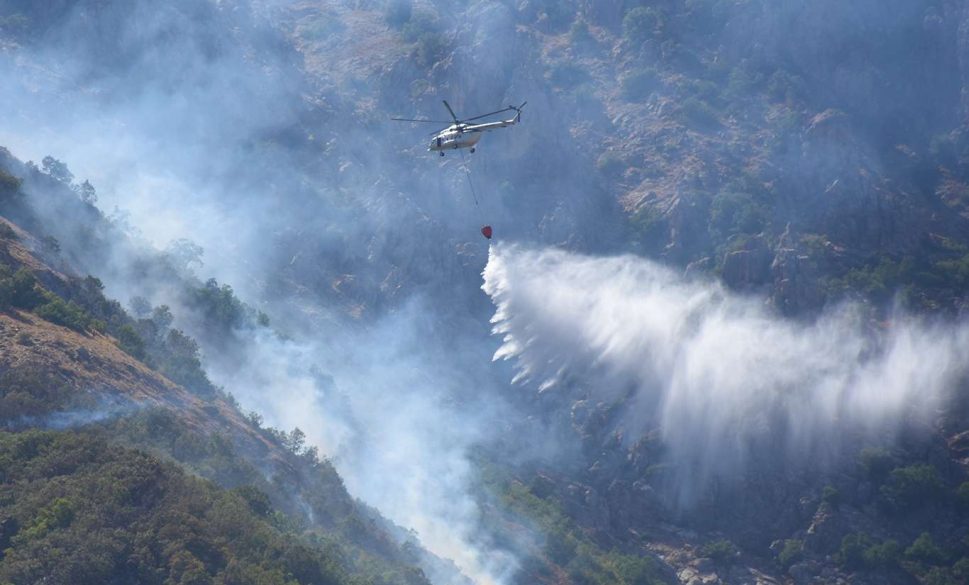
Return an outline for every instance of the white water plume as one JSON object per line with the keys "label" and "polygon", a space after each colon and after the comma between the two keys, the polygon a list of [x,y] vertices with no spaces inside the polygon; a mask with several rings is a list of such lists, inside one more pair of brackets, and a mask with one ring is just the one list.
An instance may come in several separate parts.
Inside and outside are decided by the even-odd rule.
{"label": "white water plume", "polygon": [[712,477],[732,477],[757,450],[786,449],[788,454],[825,458],[845,432],[869,434],[897,429],[906,421],[926,420],[966,372],[969,327],[931,324],[899,315],[888,324],[873,328],[853,306],[829,313],[809,325],[774,316],[760,299],[737,295],[712,282],[690,282],[666,267],[635,256],[596,258],[550,249],[534,250],[499,244],[493,245],[483,288],[495,303],[494,332],[504,339],[494,359],[515,359],[520,379],[538,384],[541,391],[568,391],[568,381],[581,380],[594,401],[626,400],[617,428],[633,441],[651,428],[660,428],[673,463],[689,473],[689,490]]}

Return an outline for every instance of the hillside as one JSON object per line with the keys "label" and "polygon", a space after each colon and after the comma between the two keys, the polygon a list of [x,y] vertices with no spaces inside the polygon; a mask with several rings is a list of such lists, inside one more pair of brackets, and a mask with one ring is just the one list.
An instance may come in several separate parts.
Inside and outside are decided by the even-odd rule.
{"label": "hillside", "polygon": [[[466,0],[246,0],[149,2],[0,0],[0,111],[6,113],[0,155],[0,372],[8,443],[33,426],[84,427],[84,440],[108,441],[125,461],[142,453],[181,465],[167,476],[176,492],[184,469],[231,490],[253,484],[294,524],[271,527],[311,545],[338,540],[341,572],[373,582],[586,583],[961,583],[969,561],[969,384],[966,309],[969,304],[969,175],[966,143],[969,4],[962,0],[686,0]],[[391,116],[445,119],[444,98],[464,117],[528,101],[519,126],[486,134],[473,155],[426,153],[428,126],[394,123]],[[482,224],[495,226],[494,242],[479,239]]]}
{"label": "hillside", "polygon": [[[425,583],[422,572],[410,566],[421,560],[415,551],[404,553],[394,527],[348,495],[333,466],[305,444],[303,431],[284,432],[262,426],[258,414],[243,415],[233,397],[210,384],[200,366],[197,343],[161,322],[168,309],[155,313],[155,321],[131,319],[117,303],[104,298],[96,278],[79,278],[61,257],[53,269],[46,259],[59,257],[55,247],[5,219],[0,220],[0,422],[6,454],[0,458],[4,490],[0,514],[3,526],[0,574],[6,583],[46,581],[62,583],[149,582],[329,582]],[[225,538],[232,531],[249,534],[254,540],[239,550],[239,540]],[[136,332],[147,328],[164,341],[145,340]],[[226,519],[217,521],[207,516],[222,505]],[[163,372],[193,383],[190,390],[165,376]],[[145,535],[151,535],[153,551],[141,554]],[[152,484],[146,500],[134,497],[146,489],[138,480]],[[161,546],[156,538],[169,533],[170,544]],[[5,196],[27,198],[18,189]],[[31,208],[28,203],[13,212],[23,214]],[[101,535],[81,544],[83,535]],[[185,526],[179,514],[193,517]]]}
{"label": "hillside", "polygon": [[[0,316],[0,412],[11,454],[4,462],[9,507],[3,510],[6,549],[0,567],[13,584],[45,578],[58,582],[114,582],[195,579],[199,582],[316,582],[424,583],[426,570],[437,580],[466,580],[452,563],[420,549],[414,535],[392,525],[374,510],[350,497],[337,473],[298,428],[290,433],[264,427],[258,413],[242,414],[234,397],[207,380],[197,343],[172,326],[173,318],[167,306],[145,311],[147,318],[134,319],[116,302],[102,296],[103,285],[93,277],[79,278],[67,258],[100,254],[105,241],[93,237],[86,252],[63,250],[51,235],[36,235],[2,218],[0,288],[4,311]],[[10,187],[4,195],[3,213],[39,230],[48,228],[36,207],[41,199],[47,213],[79,206],[88,213],[88,224],[74,224],[90,233],[112,233],[115,228],[91,203],[79,202],[75,191],[43,174],[33,177],[43,185],[43,198],[24,187],[24,181],[3,170]],[[657,560],[603,547],[578,533],[566,537],[582,547],[583,573],[594,579],[619,579],[632,583],[666,582],[671,576]],[[513,498],[493,511],[504,519],[490,528],[498,539],[506,531],[532,534],[530,502],[515,503],[522,495],[499,495],[515,486],[513,478],[500,472],[477,498]],[[100,494],[139,475],[130,469],[148,467],[159,482],[150,501],[105,500]],[[219,319],[198,315],[209,326],[206,346],[212,359],[235,352],[239,332],[229,325],[220,335]],[[515,579],[534,574],[546,579],[565,574],[564,559],[546,557],[543,547],[529,546],[531,569]],[[174,544],[142,555],[144,534],[122,530],[118,522],[144,529],[155,538],[178,531]],[[141,249],[138,261],[179,279],[166,256]],[[227,506],[238,516],[241,504],[252,508],[237,520],[248,528],[233,527],[212,516]],[[225,540],[226,531],[256,531],[259,543],[236,549],[237,539]],[[179,514],[190,514],[191,535],[171,523]],[[567,518],[556,512],[556,530],[577,530]],[[81,546],[75,540],[92,531],[100,536]],[[8,164],[32,172],[7,154]],[[263,557],[262,546],[281,550]],[[28,499],[26,489],[39,490],[40,496]],[[166,374],[185,381],[186,387],[172,382]],[[64,552],[47,555],[45,546]],[[62,478],[56,489],[46,483]],[[211,483],[193,481],[195,474]]]}

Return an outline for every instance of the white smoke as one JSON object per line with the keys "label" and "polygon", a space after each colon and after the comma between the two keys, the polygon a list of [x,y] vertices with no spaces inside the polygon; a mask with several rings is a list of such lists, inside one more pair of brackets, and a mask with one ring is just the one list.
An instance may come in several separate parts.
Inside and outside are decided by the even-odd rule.
{"label": "white smoke", "polygon": [[[392,522],[414,532],[425,549],[452,562],[477,585],[505,583],[519,566],[512,554],[493,546],[481,529],[481,510],[472,492],[477,478],[468,452],[476,445],[487,443],[490,436],[508,416],[494,397],[487,376],[468,365],[473,358],[487,365],[487,355],[460,355],[481,353],[466,339],[451,346],[434,336],[431,309],[416,301],[368,328],[334,327],[317,340],[282,340],[267,332],[257,333],[243,348],[244,354],[222,363],[214,354],[208,365],[214,381],[230,389],[245,407],[257,410],[272,426],[303,429],[310,444],[315,445],[332,461],[352,494],[377,509]],[[433,575],[434,566],[425,566],[433,583],[455,582],[455,574]]]}
{"label": "white smoke", "polygon": [[902,315],[879,327],[870,326],[857,307],[845,307],[809,324],[784,320],[772,314],[761,299],[736,295],[716,283],[689,281],[659,264],[634,256],[595,258],[552,249],[534,250],[499,244],[493,245],[483,288],[495,303],[494,332],[504,339],[494,359],[515,359],[521,380],[537,383],[541,391],[567,391],[578,378],[595,401],[625,401],[624,415],[616,427],[633,440],[658,426],[674,463],[692,478],[685,490],[701,486],[710,477],[734,477],[754,451],[779,448],[817,460],[831,455],[843,433],[866,434],[895,430],[905,421],[926,420],[967,370],[968,327],[933,325]]}
{"label": "white smoke", "polygon": [[10,431],[17,431],[27,429],[62,430],[78,428],[97,423],[125,417],[143,409],[145,405],[124,400],[105,399],[99,400],[96,406],[89,408],[81,408],[65,411],[58,411],[36,416],[20,416],[14,419],[5,420],[0,419],[0,427]]}

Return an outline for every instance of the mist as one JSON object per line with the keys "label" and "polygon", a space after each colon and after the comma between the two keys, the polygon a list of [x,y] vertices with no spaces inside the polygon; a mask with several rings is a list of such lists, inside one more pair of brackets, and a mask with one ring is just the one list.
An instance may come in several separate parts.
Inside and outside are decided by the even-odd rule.
{"label": "mist", "polygon": [[776,316],[760,297],[739,295],[710,280],[689,280],[667,267],[635,256],[591,257],[556,249],[531,248],[501,243],[493,245],[482,287],[495,303],[494,332],[503,342],[493,359],[515,361],[518,382],[534,392],[564,393],[569,399],[623,406],[612,427],[629,445],[658,427],[675,470],[678,503],[691,504],[712,479],[734,481],[743,478],[751,459],[775,453],[793,468],[837,463],[843,448],[865,444],[864,440],[888,440],[905,426],[930,423],[944,401],[966,380],[969,325],[926,322],[897,311],[887,323],[873,323],[860,306],[848,305],[829,310],[812,322],[791,321]]}
{"label": "mist", "polygon": [[[442,43],[439,63],[427,63],[401,48],[400,31],[384,26],[384,2],[192,1],[62,2],[59,9],[10,0],[34,18],[29,41],[1,54],[0,143],[25,160],[53,155],[97,187],[100,207],[126,226],[128,242],[80,267],[104,280],[107,294],[126,303],[138,296],[172,308],[176,327],[203,341],[207,334],[173,281],[146,273],[128,243],[159,251],[184,238],[205,250],[186,278],[215,277],[272,320],[272,328],[235,330],[230,347],[201,347],[210,378],[275,427],[302,429],[339,470],[351,493],[418,535],[421,543],[481,584],[510,582],[519,560],[482,533],[471,452],[529,426],[507,398],[511,369],[491,356],[514,363],[525,391],[561,395],[565,410],[577,399],[623,405],[612,427],[629,443],[659,427],[677,471],[677,497],[688,503],[713,478],[739,478],[753,454],[768,450],[835,461],[844,444],[866,437],[887,437],[911,421],[928,421],[965,370],[966,327],[928,323],[896,312],[890,324],[873,325],[860,306],[841,306],[809,324],[778,319],[759,298],[741,297],[710,281],[690,281],[648,259],[611,255],[634,247],[618,198],[675,174],[664,197],[693,194],[695,177],[667,163],[700,144],[668,147],[670,160],[654,159],[653,134],[634,133],[648,150],[625,152],[629,168],[613,180],[593,171],[602,148],[614,149],[636,118],[610,105],[577,73],[553,88],[549,72],[575,55],[547,54],[533,34],[520,31],[541,8],[536,2],[415,2]],[[802,2],[787,2],[776,13],[746,4],[709,43],[724,43],[723,61],[793,62],[809,81],[825,88],[811,105],[867,111],[868,93],[881,82],[855,74],[868,66],[824,49],[855,33],[855,21]],[[528,100],[521,127],[487,135],[471,159],[429,156],[423,126],[394,125],[391,116],[440,118],[445,98],[465,117]],[[781,182],[825,188],[834,181],[812,162],[776,157]],[[887,11],[870,1],[858,12],[878,29],[903,37],[920,11]],[[621,31],[622,3],[582,3],[583,21]],[[563,449],[535,422],[532,436],[517,435],[510,451]],[[46,219],[66,250],[81,244],[68,238],[70,219],[48,209]],[[889,107],[892,122],[935,87],[927,82]],[[649,97],[651,112],[680,97],[672,83],[660,82]],[[591,51],[629,51],[631,61],[651,61],[649,48],[595,46]],[[492,223],[501,242],[488,249],[477,229]],[[725,179],[710,171],[700,187],[716,191]],[[952,113],[952,91],[931,112]],[[678,237],[703,242],[687,222]],[[465,169],[470,168],[480,202],[470,194]],[[387,46],[402,51],[399,60],[380,52]],[[599,256],[579,255],[548,246],[557,245]],[[818,198],[802,197],[797,206],[811,207]],[[821,20],[802,28],[802,14]],[[805,42],[789,43],[794,28]],[[494,309],[494,338],[486,321]]]}
{"label": "mist", "polygon": [[[488,248],[478,243],[482,212],[472,204],[464,168],[450,158],[442,166],[425,156],[423,132],[389,123],[391,113],[422,114],[408,98],[392,109],[375,112],[344,100],[378,91],[364,73],[344,72],[350,79],[306,80],[301,56],[288,45],[287,32],[267,23],[267,13],[288,4],[176,2],[159,10],[153,2],[93,4],[72,3],[37,36],[43,40],[0,56],[0,72],[12,83],[0,93],[0,109],[14,113],[0,128],[0,142],[21,158],[39,160],[49,154],[67,163],[79,181],[89,179],[97,188],[100,208],[120,218],[135,246],[120,243],[106,262],[90,259],[80,267],[103,279],[108,294],[127,304],[136,296],[173,307],[174,325],[201,340],[208,334],[181,300],[180,283],[144,273],[137,249],[165,249],[171,242],[186,238],[205,249],[196,273],[230,283],[242,300],[271,315],[273,330],[234,332],[232,348],[201,347],[211,379],[276,428],[300,428],[337,468],[352,494],[381,511],[388,519],[416,533],[423,547],[455,562],[465,574],[481,584],[505,582],[517,565],[511,554],[494,548],[478,530],[480,512],[471,494],[476,479],[468,457],[471,448],[489,440],[486,432],[513,418],[494,391],[499,385],[487,359],[494,348],[485,325],[468,316],[486,305],[475,284]],[[55,209],[46,214],[64,249],[79,247]],[[31,16],[43,21],[42,9],[27,6]],[[468,109],[476,105],[445,95]]]}

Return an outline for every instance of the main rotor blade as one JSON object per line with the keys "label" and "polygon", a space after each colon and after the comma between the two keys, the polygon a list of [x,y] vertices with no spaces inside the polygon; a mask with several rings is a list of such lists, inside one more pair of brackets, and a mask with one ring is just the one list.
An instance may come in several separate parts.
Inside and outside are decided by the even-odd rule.
{"label": "main rotor blade", "polygon": [[414,122],[425,123],[446,124],[450,124],[450,121],[431,120],[421,119],[394,118],[391,118],[392,121],[397,121]]}
{"label": "main rotor blade", "polygon": [[498,114],[511,110],[516,109],[511,107],[506,107],[506,108],[499,110],[486,114],[484,114],[467,119],[465,122],[473,121],[479,119]]}
{"label": "main rotor blade", "polygon": [[456,116],[451,107],[446,100],[443,100],[443,102],[448,111],[451,115],[453,119],[455,124],[460,123],[460,121]]}

